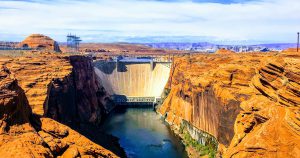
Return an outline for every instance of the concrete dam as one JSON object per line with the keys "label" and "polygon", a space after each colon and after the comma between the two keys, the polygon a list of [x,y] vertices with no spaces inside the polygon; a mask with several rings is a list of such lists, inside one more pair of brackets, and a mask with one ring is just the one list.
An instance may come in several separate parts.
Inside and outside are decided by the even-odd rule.
{"label": "concrete dam", "polygon": [[169,60],[162,60],[158,58],[121,58],[123,59],[107,60],[98,60],[94,61],[94,68],[100,82],[111,96],[116,103],[122,105],[146,105],[153,105],[161,102],[161,95],[168,80],[171,66],[172,62]]}

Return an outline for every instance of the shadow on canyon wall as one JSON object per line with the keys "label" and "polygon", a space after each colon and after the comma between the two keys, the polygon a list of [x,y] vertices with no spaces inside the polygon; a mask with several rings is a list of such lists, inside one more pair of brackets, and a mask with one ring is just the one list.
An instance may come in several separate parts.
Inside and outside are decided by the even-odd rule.
{"label": "shadow on canyon wall", "polygon": [[[116,137],[107,135],[99,130],[99,127],[108,114],[114,109],[115,105],[110,98],[110,96],[98,80],[94,71],[94,67],[90,58],[82,56],[72,56],[68,59],[73,67],[71,74],[62,79],[54,79],[48,86],[48,93],[47,98],[44,103],[44,116],[51,118],[70,127],[81,134],[88,138],[95,143],[100,145],[121,157],[126,157],[124,150],[120,146]],[[108,73],[112,72],[115,67],[114,63],[109,63],[101,66],[106,67],[111,69],[103,69]]]}

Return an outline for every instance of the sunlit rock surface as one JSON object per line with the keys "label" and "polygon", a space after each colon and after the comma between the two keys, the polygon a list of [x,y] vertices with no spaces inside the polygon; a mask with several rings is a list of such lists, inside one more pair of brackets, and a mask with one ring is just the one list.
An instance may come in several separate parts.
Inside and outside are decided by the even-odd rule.
{"label": "sunlit rock surface", "polygon": [[236,53],[230,50],[227,50],[223,48],[218,50],[214,53],[217,54],[225,54],[223,55],[228,54],[234,54]]}
{"label": "sunlit rock surface", "polygon": [[175,60],[170,75],[169,81],[166,87],[170,92],[163,105],[158,111],[162,114],[166,116],[166,120],[175,128],[179,128],[181,121],[185,120],[199,129],[215,136],[219,142],[219,155],[226,157],[298,157],[300,153],[300,124],[299,120],[300,90],[300,55],[290,52],[286,52],[281,54],[257,54],[195,55],[177,58]]}
{"label": "sunlit rock surface", "polygon": [[9,70],[14,74],[18,81],[20,86],[25,92],[27,98],[34,113],[40,115],[44,115],[44,111],[43,107],[48,95],[48,87],[53,79],[61,79],[61,80],[71,74],[72,70],[72,67],[67,57],[48,55],[41,55],[39,56],[27,56],[12,58],[6,57],[8,58],[0,57],[0,65],[6,65]]}
{"label": "sunlit rock surface", "polygon": [[74,56],[42,55],[30,55],[32,56],[15,57],[17,58],[2,57],[0,60],[0,65],[6,65],[15,76],[25,93],[33,112],[41,116],[46,116],[54,119],[60,122],[67,123],[74,122],[72,123],[80,122],[98,124],[100,123],[102,115],[108,113],[114,106],[111,101],[104,88],[100,84],[96,78],[93,66],[90,58],[81,56]]}
{"label": "sunlit rock surface", "polygon": [[25,48],[30,48],[40,50],[52,51],[59,52],[61,51],[59,47],[58,43],[49,37],[41,34],[33,34],[29,36],[20,43],[19,46]]}
{"label": "sunlit rock surface", "polygon": [[18,83],[13,74],[5,67],[0,68],[0,88],[1,92],[0,97],[0,125],[1,129],[0,134],[0,157],[7,158],[9,157],[14,158],[25,157],[23,158],[58,157],[60,156],[65,157],[116,157],[113,153],[94,143],[68,127],[48,118],[40,118],[34,115],[32,112],[24,92],[21,87],[18,86]]}

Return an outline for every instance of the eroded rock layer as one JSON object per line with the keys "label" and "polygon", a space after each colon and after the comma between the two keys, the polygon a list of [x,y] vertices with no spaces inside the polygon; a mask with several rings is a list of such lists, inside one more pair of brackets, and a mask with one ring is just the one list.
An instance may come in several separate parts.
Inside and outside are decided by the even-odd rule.
{"label": "eroded rock layer", "polygon": [[164,103],[158,111],[162,114],[166,116],[166,119],[175,129],[180,127],[182,120],[188,121],[191,125],[216,137],[219,142],[219,155],[225,157],[297,157],[300,153],[299,107],[300,103],[299,89],[300,81],[300,56],[289,52],[282,54],[247,54],[207,55],[198,55],[187,57],[175,58],[166,89],[170,89],[170,92]]}
{"label": "eroded rock layer", "polygon": [[0,120],[1,118],[0,125],[1,129],[0,134],[0,157],[6,158],[11,157],[35,158],[44,157],[116,157],[113,153],[94,143],[68,127],[48,118],[39,118],[32,113],[24,92],[19,86],[17,81],[15,78],[7,68],[4,67],[0,69]]}
{"label": "eroded rock layer", "polygon": [[47,116],[65,124],[82,122],[80,123],[86,123],[99,124],[103,114],[107,114],[114,106],[108,95],[107,95],[105,90],[100,84],[96,78],[93,66],[90,58],[82,56],[68,56],[46,55],[39,55],[37,56],[26,56],[15,58],[6,58],[2,57],[0,61],[0,65],[6,65],[15,76],[25,93],[33,112],[41,116]]}
{"label": "eroded rock layer", "polygon": [[4,57],[0,57],[0,64],[6,66],[14,75],[18,81],[20,86],[25,92],[27,98],[34,113],[40,115],[44,115],[44,111],[43,107],[47,97],[48,93],[48,87],[52,80],[58,79],[62,80],[68,76],[72,73],[72,66],[69,61],[68,57],[49,55],[41,55],[39,56],[26,56],[14,58]]}

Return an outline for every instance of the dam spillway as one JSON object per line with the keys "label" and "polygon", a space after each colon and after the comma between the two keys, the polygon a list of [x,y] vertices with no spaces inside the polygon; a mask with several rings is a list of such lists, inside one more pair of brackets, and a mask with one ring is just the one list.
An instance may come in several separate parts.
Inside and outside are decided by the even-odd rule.
{"label": "dam spillway", "polygon": [[161,99],[161,95],[168,80],[171,66],[171,61],[165,61],[154,59],[134,59],[130,59],[114,60],[105,61],[107,60],[98,60],[94,61],[94,65],[95,71],[100,81],[104,87],[107,92],[113,97],[114,101],[120,104],[139,104],[143,103],[147,104],[160,103]]}

